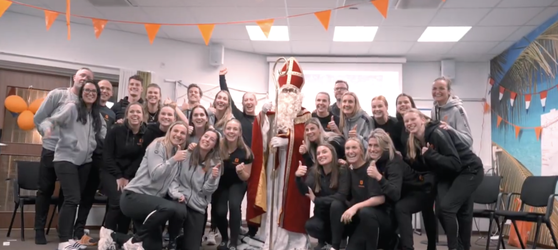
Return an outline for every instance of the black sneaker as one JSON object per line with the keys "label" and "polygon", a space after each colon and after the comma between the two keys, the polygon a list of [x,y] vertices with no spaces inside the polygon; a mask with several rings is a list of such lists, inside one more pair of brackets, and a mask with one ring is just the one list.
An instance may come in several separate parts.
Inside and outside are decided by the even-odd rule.
{"label": "black sneaker", "polygon": [[217,250],[231,250],[227,247],[228,243],[227,241],[223,241],[217,246]]}

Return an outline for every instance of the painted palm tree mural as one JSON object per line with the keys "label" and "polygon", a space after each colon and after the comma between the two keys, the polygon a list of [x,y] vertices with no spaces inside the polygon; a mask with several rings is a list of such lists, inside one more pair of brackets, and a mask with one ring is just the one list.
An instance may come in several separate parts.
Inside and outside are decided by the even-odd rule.
{"label": "painted palm tree mural", "polygon": [[[558,145],[558,137],[554,138],[547,124],[542,122],[553,109],[558,109],[558,90],[557,86],[558,62],[558,15],[556,15],[516,43],[491,61],[491,76],[493,83],[490,94],[492,117],[492,137],[493,145],[500,147],[504,151],[499,160],[500,173],[504,176],[503,188],[505,192],[519,192],[524,179],[530,175],[549,175],[548,167],[543,166],[543,151],[541,141],[556,140]],[[552,246],[552,242],[546,228],[540,241],[544,245]],[[552,223],[554,230],[558,233],[558,214],[554,214]],[[556,172],[558,175],[558,163],[553,163]],[[530,232],[530,240],[533,240],[534,232]]]}

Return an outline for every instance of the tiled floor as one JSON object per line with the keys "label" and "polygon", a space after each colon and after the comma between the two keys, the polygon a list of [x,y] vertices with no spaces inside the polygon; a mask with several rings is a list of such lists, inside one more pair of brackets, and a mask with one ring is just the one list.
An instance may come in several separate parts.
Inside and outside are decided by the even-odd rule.
{"label": "tiled floor", "polygon": [[[33,237],[34,237],[34,233],[31,229],[25,232],[26,237],[26,241],[21,241],[20,236],[19,230],[12,231],[11,237],[6,239],[6,230],[0,230],[0,238],[3,243],[1,250],[47,250],[53,250],[57,249],[57,239],[55,230],[51,230],[50,234],[46,237],[49,242],[47,245],[35,245]],[[485,248],[486,238],[479,238],[479,236],[473,236],[472,241],[473,246],[470,250],[484,250]],[[419,243],[427,238],[423,235],[424,236],[415,235],[415,250],[426,250],[426,245]],[[207,250],[212,250],[216,248],[213,246],[206,246],[202,249]],[[491,249],[496,249],[496,242],[492,240]],[[98,236],[98,231],[94,231],[91,235]],[[437,248],[440,249],[448,249],[444,245]],[[446,241],[441,236],[440,241]],[[90,247],[87,249],[96,249],[96,247]]]}

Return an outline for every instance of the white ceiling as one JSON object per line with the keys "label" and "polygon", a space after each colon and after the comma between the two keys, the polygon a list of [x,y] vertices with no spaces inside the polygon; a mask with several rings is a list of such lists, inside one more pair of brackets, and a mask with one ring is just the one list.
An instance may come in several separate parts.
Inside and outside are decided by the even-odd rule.
{"label": "white ceiling", "polygon": [[[286,55],[403,56],[412,61],[434,61],[442,59],[455,59],[461,61],[487,61],[500,53],[558,12],[558,0],[447,0],[436,9],[412,9],[400,10],[393,7],[397,0],[390,0],[391,4],[387,19],[384,19],[369,1],[357,0],[128,0],[140,7],[96,7],[86,0],[72,1],[72,14],[112,20],[164,23],[215,23],[276,18],[274,25],[289,25],[290,42],[251,41],[244,25],[255,25],[255,23],[216,25],[211,41],[221,43],[228,49],[271,55],[279,54]],[[416,42],[427,26],[474,26],[458,43],[420,43]],[[380,26],[373,43],[348,43],[332,42],[334,26]],[[193,26],[162,26],[157,36],[193,43],[204,44],[203,39],[197,27]],[[330,9],[356,2],[365,2],[357,6],[358,10],[342,9],[332,11],[329,31],[325,30],[313,14],[292,18],[281,17]],[[24,3],[63,12],[65,11],[65,0],[17,0]],[[109,22],[106,28],[146,35],[145,29],[142,25]],[[43,12],[34,9],[13,4],[8,11],[43,17]],[[91,25],[91,20],[73,17],[71,21]],[[113,2],[120,2],[124,0],[109,0]]]}

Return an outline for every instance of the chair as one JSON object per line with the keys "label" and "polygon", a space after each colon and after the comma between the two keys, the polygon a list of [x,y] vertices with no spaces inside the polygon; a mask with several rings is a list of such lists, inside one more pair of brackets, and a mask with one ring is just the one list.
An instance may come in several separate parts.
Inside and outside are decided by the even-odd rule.
{"label": "chair", "polygon": [[[24,218],[24,205],[32,205],[36,204],[36,195],[21,195],[21,190],[25,190],[34,191],[38,190],[39,174],[40,162],[16,161],[17,175],[17,180],[12,180],[14,200],[15,205],[11,220],[7,234],[7,238],[10,236],[13,225],[18,208],[20,209],[21,219],[21,240],[24,241],[24,231],[25,227]],[[51,204],[56,204],[58,199],[54,197],[51,200]]]}
{"label": "chair", "polygon": [[[521,238],[519,230],[517,226],[516,221],[536,222],[536,227],[535,236],[532,248],[535,249],[540,235],[540,231],[541,223],[545,223],[550,232],[555,248],[558,248],[558,244],[550,222],[550,218],[552,214],[554,201],[555,197],[558,196],[555,192],[558,179],[558,176],[528,176],[522,186],[521,193],[509,193],[507,203],[506,210],[497,210],[495,215],[503,217],[501,223],[501,228],[503,228],[506,221],[511,220],[514,229],[518,237],[521,247],[525,250],[525,245]],[[519,211],[510,211],[509,209],[512,202],[512,197],[518,195],[521,201]],[[546,207],[546,213],[528,212],[524,211],[524,204],[534,207]],[[503,230],[500,230],[499,239],[497,249],[500,249],[500,240],[503,236]]]}
{"label": "chair", "polygon": [[[495,221],[499,233],[501,230],[499,219],[495,215],[496,210],[498,210],[500,202],[502,199],[502,194],[500,191],[500,185],[502,178],[501,176],[485,176],[473,195],[474,203],[478,204],[489,205],[495,205],[495,208],[489,209],[474,209],[473,214],[473,218],[485,218],[489,219],[489,226],[488,230],[486,250],[489,250],[490,244],[490,235],[492,231],[493,221]],[[501,240],[503,244],[503,239],[498,239]]]}

